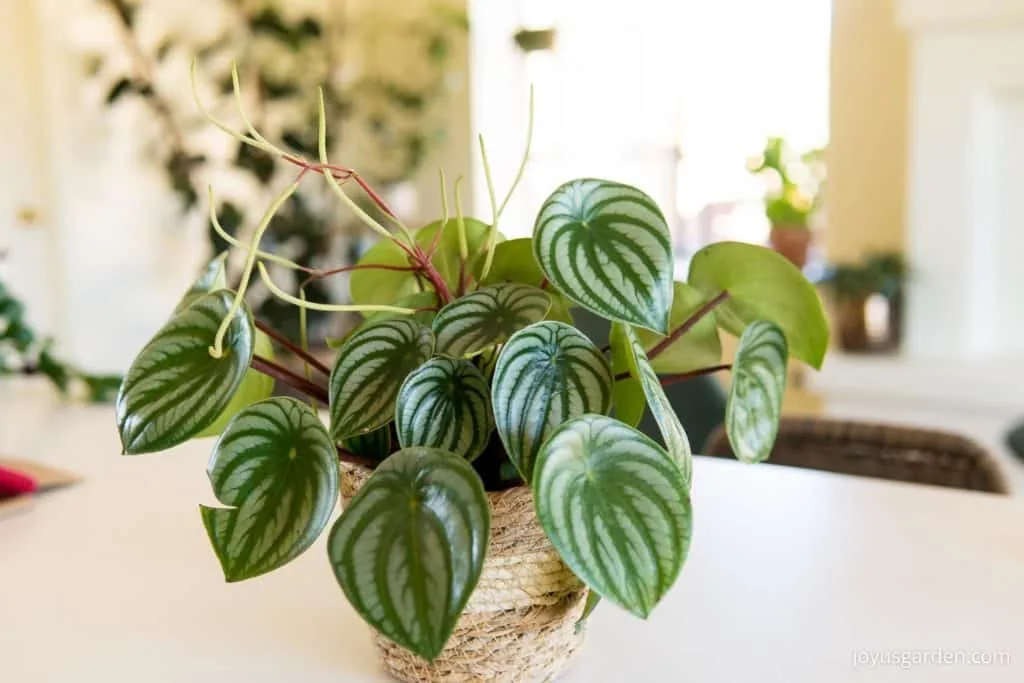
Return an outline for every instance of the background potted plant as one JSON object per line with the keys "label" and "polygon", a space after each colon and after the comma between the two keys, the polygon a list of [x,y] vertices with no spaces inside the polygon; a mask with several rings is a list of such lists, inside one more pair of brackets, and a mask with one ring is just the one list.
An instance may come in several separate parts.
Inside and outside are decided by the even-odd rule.
{"label": "background potted plant", "polygon": [[[249,242],[232,241],[246,256],[237,291],[227,289],[223,258],[215,261],[132,364],[118,395],[117,420],[125,454],[171,449],[227,417],[207,470],[221,507],[200,507],[206,530],[228,581],[241,581],[278,568],[307,550],[326,527],[340,497],[344,509],[328,535],[327,554],[340,586],[357,612],[373,628],[386,670],[403,681],[550,680],[572,661],[584,636],[583,620],[602,598],[645,619],[680,575],[691,538],[691,452],[687,437],[667,402],[661,383],[720,369],[694,364],[717,347],[717,335],[691,334],[698,323],[709,321],[739,336],[725,426],[739,459],[753,463],[767,458],[776,435],[789,354],[820,368],[829,337],[818,295],[793,266],[769,249],[740,243],[714,243],[693,256],[687,282],[674,282],[670,234],[661,211],[643,191],[616,182],[583,177],[558,186],[540,209],[532,238],[505,240],[498,229],[500,217],[524,169],[500,202],[490,183],[490,221],[463,217],[457,182],[454,213],[412,231],[348,168],[328,163],[322,103],[317,163],[278,149],[248,124],[233,136],[298,169],[296,177],[271,204]],[[383,238],[352,267],[352,305],[313,304],[280,289],[269,276],[266,263],[295,268],[284,256],[260,249],[262,236],[276,211],[307,175],[321,175],[338,199]],[[272,293],[300,309],[362,313],[367,319],[340,342],[332,369],[320,364],[305,348],[255,321],[243,297],[255,272]],[[581,306],[615,322],[609,349],[599,349],[573,325],[573,306]],[[255,350],[257,327],[307,362],[305,374],[292,373]],[[311,405],[246,385],[253,373],[263,373],[306,395]],[[363,211],[344,185],[364,190],[387,217],[394,233]],[[656,417],[664,446],[634,429],[646,408]],[[327,406],[330,425],[322,424],[315,407]]]}
{"label": "background potted plant", "polygon": [[806,264],[808,251],[812,238],[811,219],[820,206],[825,177],[822,149],[818,149],[796,156],[781,137],[771,137],[767,141],[761,157],[748,166],[753,174],[770,176],[771,185],[765,196],[765,212],[771,226],[770,241],[772,247],[801,269]]}
{"label": "background potted plant", "polygon": [[[876,351],[891,351],[899,348],[902,326],[904,285],[908,271],[907,265],[901,253],[874,253],[858,264],[846,264],[833,267],[824,280],[831,292],[836,309],[839,330],[838,339],[842,349],[853,352]],[[869,302],[873,300],[882,302],[885,306],[884,315],[869,325]]]}

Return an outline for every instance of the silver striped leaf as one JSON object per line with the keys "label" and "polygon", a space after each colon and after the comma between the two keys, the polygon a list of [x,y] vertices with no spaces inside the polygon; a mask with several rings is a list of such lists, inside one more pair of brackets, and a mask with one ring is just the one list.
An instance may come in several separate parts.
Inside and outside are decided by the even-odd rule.
{"label": "silver striped leaf", "polygon": [[235,295],[231,291],[219,290],[201,297],[171,318],[144,347],[133,361],[120,388],[115,406],[118,429],[125,454],[149,453],[173,447],[195,436],[212,423],[225,410],[241,384],[253,355],[254,329],[250,312],[244,304],[234,314],[224,339],[224,355],[215,359],[209,352],[221,323],[228,313]]}
{"label": "silver striped leaf", "polygon": [[646,618],[676,580],[687,555],[691,536],[691,506],[684,474],[663,448],[644,434],[609,417],[586,414],[562,425],[542,447],[537,460],[533,488],[538,518],[547,535],[567,565],[596,593],[641,618]]}
{"label": "silver striped leaf", "polygon": [[[486,279],[480,281],[483,286],[505,282],[514,282],[542,287],[546,279],[538,264],[534,252],[532,238],[518,238],[499,243],[495,249],[492,267]],[[545,292],[551,299],[551,307],[544,319],[574,324],[570,309],[572,304],[566,297],[549,287]]]}
{"label": "silver striped leaf", "polygon": [[456,358],[472,355],[507,339],[518,330],[543,319],[551,306],[551,298],[540,289],[528,285],[513,283],[502,283],[481,288],[454,301],[440,310],[432,325],[438,351]]}
{"label": "silver striped leaf", "polygon": [[612,329],[611,344],[618,352],[625,351],[630,374],[634,378],[639,380],[649,408],[658,426],[670,454],[682,470],[685,480],[689,487],[692,477],[692,452],[688,437],[662,387],[660,382],[634,329],[627,325],[615,324]]}
{"label": "silver striped leaf", "polygon": [[497,430],[508,455],[526,481],[532,481],[534,461],[542,443],[565,421],[586,413],[606,413],[610,410],[613,380],[608,362],[590,339],[573,327],[560,322],[544,321],[526,328],[512,336],[499,355],[492,382],[492,402]]}
{"label": "silver striped leaf", "polygon": [[347,338],[339,351],[329,382],[329,395],[332,437],[341,440],[372,431],[391,421],[395,412],[395,400],[402,383],[411,371],[426,361],[433,352],[434,339],[430,328],[410,318],[386,318],[365,323]]}
{"label": "silver striped leaf", "polygon": [[[273,394],[274,382],[273,378],[250,368],[225,409],[214,421],[192,438],[206,438],[220,435],[233,417],[242,409],[257,402],[268,398]],[[268,360],[274,360],[274,355],[272,341],[265,333],[256,328],[254,340],[254,354]]]}
{"label": "silver striped leaf", "polygon": [[330,533],[328,548],[330,561],[338,581],[353,607],[369,625],[391,640],[431,661],[441,652],[480,577],[490,538],[490,507],[482,483],[470,463],[454,454],[435,449],[415,447],[398,451],[382,463],[343,512]]}
{"label": "silver striped leaf", "polygon": [[288,397],[275,397],[249,406],[237,414],[217,442],[207,470],[216,498],[228,508],[200,506],[201,515],[209,537],[228,582],[244,580],[272,571],[292,560],[309,548],[326,526],[338,499],[339,477],[335,446],[319,418],[308,405]]}
{"label": "silver striped leaf", "polygon": [[387,424],[370,432],[341,440],[340,444],[343,449],[357,456],[377,461],[383,461],[391,452],[392,444],[391,425]]}
{"label": "silver striped leaf", "polygon": [[786,337],[779,326],[766,321],[755,321],[749,325],[741,336],[733,364],[732,380],[727,399],[725,420],[726,430],[733,452],[739,460],[750,463],[761,462],[769,457],[777,435],[787,378],[788,348]]}
{"label": "silver striped leaf", "polygon": [[747,325],[757,320],[767,320],[779,326],[786,336],[792,355],[816,368],[821,368],[829,343],[829,327],[822,303],[816,289],[788,259],[771,249],[757,245],[726,241],[709,245],[696,252],[691,260],[687,282],[711,297],[727,290],[729,298],[715,309],[715,319],[724,329],[737,336],[741,335]]}
{"label": "silver striped leaf", "polygon": [[419,446],[443,449],[470,460],[480,456],[488,442],[493,428],[488,382],[480,370],[470,361],[435,357],[412,372],[404,382],[398,394],[395,419],[399,443],[404,448]]}
{"label": "silver striped leaf", "polygon": [[535,226],[533,245],[537,260],[546,277],[568,298],[603,317],[647,328],[661,334],[667,334],[672,297],[673,263],[670,233],[661,211],[650,197],[638,189],[611,181],[595,179],[578,179],[560,186],[542,205]]}

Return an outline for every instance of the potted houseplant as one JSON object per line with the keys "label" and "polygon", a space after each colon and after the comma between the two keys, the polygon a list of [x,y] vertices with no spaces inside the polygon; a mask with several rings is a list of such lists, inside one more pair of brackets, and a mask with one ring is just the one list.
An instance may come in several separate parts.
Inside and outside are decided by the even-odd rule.
{"label": "potted houseplant", "polygon": [[[904,282],[907,276],[907,265],[902,255],[897,253],[876,253],[869,256],[859,263],[838,265],[832,268],[824,280],[831,292],[836,311],[838,326],[838,340],[842,350],[854,352],[875,351],[889,351],[898,349],[901,338]],[[868,303],[873,297],[882,300],[885,305],[885,320],[878,322],[869,329],[868,318]]]}
{"label": "potted houseplant", "polygon": [[765,213],[771,227],[770,242],[773,248],[801,269],[806,263],[809,246],[812,238],[811,221],[815,211],[819,208],[824,177],[824,167],[822,163],[822,150],[813,150],[798,157],[793,154],[781,137],[773,137],[768,139],[760,158],[749,165],[751,172],[758,175],[767,174],[771,179],[771,185],[765,197]]}
{"label": "potted houseplant", "polygon": [[[555,189],[540,211],[532,238],[504,240],[497,227],[510,192],[499,203],[492,186],[489,222],[463,216],[456,182],[455,213],[412,231],[393,215],[355,171],[328,163],[322,115],[318,162],[280,150],[249,126],[242,134],[217,121],[222,129],[297,169],[296,179],[268,209],[250,244],[231,242],[247,253],[237,292],[225,288],[224,259],[215,261],[131,365],[117,399],[117,422],[126,455],[171,449],[227,417],[208,466],[211,485],[223,507],[201,506],[202,520],[227,581],[240,581],[277,569],[304,552],[325,529],[340,499],[343,510],[327,536],[327,558],[350,604],[374,630],[385,668],[404,681],[545,680],[555,677],[575,656],[584,634],[583,620],[601,598],[643,619],[679,577],[691,540],[691,450],[660,384],[709,371],[702,361],[720,350],[708,324],[739,335],[726,426],[738,457],[752,463],[766,458],[775,438],[789,354],[820,367],[829,335],[819,298],[797,269],[769,249],[740,243],[713,244],[694,255],[687,282],[674,282],[669,230],[661,212],[647,194],[621,183],[588,178],[570,181]],[[263,264],[291,267],[286,257],[260,249],[260,237],[278,207],[307,175],[317,175],[383,239],[350,268],[352,305],[316,304],[325,311],[359,311],[367,319],[340,342],[332,368],[320,364],[297,344],[254,321],[243,296],[255,273],[277,297],[305,310],[315,305],[278,288]],[[585,307],[615,322],[609,349],[599,349],[572,324],[572,306]],[[306,374],[291,373],[255,349],[258,328],[306,361]],[[394,233],[361,211],[344,185],[365,191],[392,220]],[[246,382],[260,372],[306,395],[313,406]],[[647,408],[657,418],[664,446],[633,428]],[[327,426],[314,408],[328,408]]]}

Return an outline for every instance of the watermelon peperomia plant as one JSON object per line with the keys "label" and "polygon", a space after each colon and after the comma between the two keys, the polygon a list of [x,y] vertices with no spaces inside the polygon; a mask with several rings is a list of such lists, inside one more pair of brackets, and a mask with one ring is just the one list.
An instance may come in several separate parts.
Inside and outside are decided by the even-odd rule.
{"label": "watermelon peperomia plant", "polygon": [[[490,509],[485,492],[520,485],[531,486],[538,520],[565,563],[591,590],[590,608],[600,597],[645,618],[679,576],[691,538],[691,447],[662,385],[722,369],[719,328],[739,336],[728,400],[726,430],[739,458],[750,463],[766,459],[776,435],[789,354],[818,368],[829,336],[818,296],[795,268],[772,250],[740,243],[714,243],[693,255],[687,280],[673,282],[674,261],[667,222],[649,195],[625,184],[592,178],[572,180],[555,189],[539,211],[532,238],[505,240],[497,227],[508,196],[499,204],[492,194],[490,222],[463,217],[456,183],[456,214],[411,231],[353,170],[328,163],[322,114],[318,163],[279,150],[250,126],[243,135],[215,123],[242,141],[298,167],[298,176],[266,213],[249,244],[225,237],[247,255],[236,292],[227,289],[224,257],[216,259],[133,363],[117,396],[117,421],[126,455],[165,450],[199,435],[220,432],[207,470],[220,507],[201,506],[201,517],[228,582],[243,580],[274,570],[306,551],[325,528],[339,499],[339,459],[375,470],[329,532],[328,554],[338,582],[359,615],[387,637],[429,660],[439,655],[480,576],[489,541]],[[276,287],[266,267],[301,268],[280,255],[259,250],[260,239],[276,210],[307,174],[321,175],[342,201],[383,238],[350,271],[351,306],[315,305]],[[309,354],[305,341],[295,344],[254,320],[243,298],[255,272],[271,292],[305,310],[360,311],[367,319],[341,341],[331,370]],[[613,323],[609,346],[601,349],[573,324],[573,306],[588,309]],[[343,188],[358,185],[396,227],[394,234],[361,210]],[[274,362],[265,334],[307,363],[304,377]],[[634,427],[650,408],[664,439],[660,444]],[[311,401],[273,396],[264,375],[285,383]],[[319,420],[318,405],[329,408],[329,428]],[[313,279],[334,274],[310,270]]]}

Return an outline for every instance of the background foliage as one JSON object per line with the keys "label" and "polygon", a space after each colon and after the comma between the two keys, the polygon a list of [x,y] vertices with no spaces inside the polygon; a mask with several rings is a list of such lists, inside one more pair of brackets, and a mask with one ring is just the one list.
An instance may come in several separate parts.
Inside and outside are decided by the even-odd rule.
{"label": "background foliage", "polygon": [[[161,3],[155,0],[95,0],[116,25],[120,40],[117,51],[90,56],[87,67],[93,77],[107,84],[105,105],[118,108],[132,101],[143,104],[155,125],[147,154],[162,169],[185,214],[206,212],[200,199],[214,178],[221,194],[216,209],[221,225],[232,234],[249,229],[265,206],[271,188],[281,180],[274,163],[265,153],[233,141],[212,146],[201,136],[205,125],[191,101],[174,88],[195,56],[202,97],[216,111],[232,105],[230,62],[237,59],[246,103],[257,127],[304,157],[316,158],[316,91],[322,85],[332,121],[330,145],[335,155],[385,193],[394,192],[419,169],[427,153],[446,134],[443,121],[434,110],[452,89],[451,66],[468,28],[465,13],[444,2],[404,3],[401,10],[382,11],[383,3],[324,0],[317,2],[283,2],[279,0],[210,0],[201,7],[211,26],[186,33],[156,20]],[[264,247],[311,268],[334,267],[355,260],[367,243],[362,225],[333,211],[322,186],[311,184],[292,197],[275,218],[264,240]],[[258,315],[292,338],[299,337],[295,308],[284,305],[255,288],[251,303]],[[309,301],[324,302],[345,298],[344,286],[316,281],[306,290]],[[275,272],[275,280],[292,292],[300,282],[294,271]],[[213,254],[227,247],[212,228],[207,231]],[[316,331],[322,331],[323,317],[314,315],[310,321]]]}
{"label": "background foliage", "polygon": [[53,353],[53,339],[40,337],[27,321],[24,306],[0,281],[0,377],[14,375],[42,375],[48,378],[63,395],[84,395],[88,400],[100,402],[112,400],[121,384],[121,377],[114,375],[94,375],[86,373],[67,363]]}

